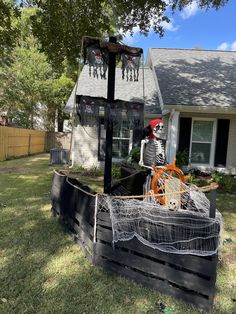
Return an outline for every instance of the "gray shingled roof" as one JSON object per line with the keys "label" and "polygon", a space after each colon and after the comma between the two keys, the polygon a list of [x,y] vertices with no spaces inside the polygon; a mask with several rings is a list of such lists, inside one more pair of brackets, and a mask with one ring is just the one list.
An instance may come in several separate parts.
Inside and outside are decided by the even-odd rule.
{"label": "gray shingled roof", "polygon": [[163,100],[164,105],[178,105],[201,106],[234,107],[236,107],[236,52],[214,51],[209,51],[189,49],[161,49],[158,48],[149,50],[150,55],[149,57],[154,68],[158,81]]}
{"label": "gray shingled roof", "polygon": [[[145,113],[151,113],[160,114],[161,110],[159,105],[157,93],[154,79],[152,69],[145,67],[140,69],[139,74],[139,81],[137,82],[132,81],[128,83],[126,80],[122,80],[122,73],[120,68],[116,68],[115,95],[115,99],[133,102],[144,102],[144,97],[146,101],[145,104]],[[78,82],[76,94],[79,95],[83,95],[95,97],[102,97],[107,98],[107,80],[94,78],[89,76],[89,67],[85,65],[80,75]],[[72,111],[74,100],[75,87],[68,100],[66,105],[64,111],[68,113]],[[143,94],[143,88],[144,90],[144,95]]]}

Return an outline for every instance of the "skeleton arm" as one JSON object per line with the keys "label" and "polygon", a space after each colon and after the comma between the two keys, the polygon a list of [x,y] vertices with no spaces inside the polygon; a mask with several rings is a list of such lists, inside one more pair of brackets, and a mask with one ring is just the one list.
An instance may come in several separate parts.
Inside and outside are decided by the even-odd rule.
{"label": "skeleton arm", "polygon": [[145,143],[146,145],[149,141],[149,140],[147,137],[145,140],[144,138],[141,142],[140,157],[139,164],[140,166],[144,166],[144,159],[143,161],[144,157],[144,151]]}

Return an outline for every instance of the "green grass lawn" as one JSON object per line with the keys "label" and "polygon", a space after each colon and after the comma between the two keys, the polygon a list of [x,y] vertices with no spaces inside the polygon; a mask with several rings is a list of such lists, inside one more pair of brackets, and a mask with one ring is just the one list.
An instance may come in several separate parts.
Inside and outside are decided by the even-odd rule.
{"label": "green grass lawn", "polygon": [[[44,154],[36,156],[0,162],[0,313],[8,314],[15,313],[59,313],[77,314],[88,313],[150,313],[160,313],[160,303],[164,303],[171,313],[188,314],[200,313],[197,309],[173,298],[159,294],[155,291],[143,287],[130,280],[114,275],[109,274],[91,264],[63,228],[51,214],[50,193],[53,171],[53,167],[49,165],[49,156]],[[224,230],[223,239],[230,239],[222,247],[222,253],[217,275],[217,290],[214,307],[212,313],[236,313],[236,195],[219,194],[217,200],[219,209],[224,217]],[[102,181],[82,177],[81,181],[89,185],[94,189],[101,191]]]}

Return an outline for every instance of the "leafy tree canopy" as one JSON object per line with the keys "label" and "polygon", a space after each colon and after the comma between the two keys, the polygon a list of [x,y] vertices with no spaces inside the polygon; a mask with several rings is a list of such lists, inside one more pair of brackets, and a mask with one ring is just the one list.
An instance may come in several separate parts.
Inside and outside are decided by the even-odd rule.
{"label": "leafy tree canopy", "polygon": [[16,19],[20,16],[20,12],[16,5],[15,1],[8,0],[0,0],[0,65],[5,62],[9,62],[9,55],[15,45],[16,40],[18,35],[18,30],[15,23]]}
{"label": "leafy tree canopy", "polygon": [[[170,21],[166,15],[167,8],[171,8],[173,12],[177,10],[182,10],[195,0],[112,0],[108,1],[98,0],[95,1],[91,0],[83,1],[85,0],[31,0],[30,3],[38,8],[37,13],[33,18],[33,27],[35,35],[39,38],[43,49],[57,68],[66,57],[71,63],[75,63],[76,58],[80,53],[82,36],[86,35],[95,36],[106,36],[117,33],[121,28],[123,32],[132,31],[134,27],[139,27],[141,33],[147,34],[151,28],[162,37],[163,33],[162,21]],[[198,0],[198,6],[205,9],[212,8],[217,9],[229,0]]]}
{"label": "leafy tree canopy", "polygon": [[35,8],[24,8],[20,17],[15,20],[14,24],[19,31],[16,42],[11,54],[11,62],[3,63],[0,69],[0,110],[7,111],[8,117],[13,119],[14,122],[19,126],[27,128],[37,128],[40,122],[40,127],[52,130],[55,126],[55,115],[58,110],[58,120],[61,130],[63,129],[63,117],[62,110],[74,84],[73,80],[63,75],[61,76],[54,72],[45,53],[39,51],[39,45],[38,41],[32,34],[31,18],[35,13]]}

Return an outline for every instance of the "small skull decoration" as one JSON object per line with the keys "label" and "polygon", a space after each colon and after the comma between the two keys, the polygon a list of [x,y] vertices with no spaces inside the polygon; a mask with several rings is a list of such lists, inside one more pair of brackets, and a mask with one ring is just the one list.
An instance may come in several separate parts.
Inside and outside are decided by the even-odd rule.
{"label": "small skull decoration", "polygon": [[175,199],[170,199],[168,203],[168,206],[169,210],[174,211],[176,211],[178,209],[178,205],[179,205],[177,200]]}
{"label": "small skull decoration", "polygon": [[150,166],[154,165],[156,166],[160,165],[164,165],[165,163],[166,158],[165,153],[164,127],[162,119],[156,119],[151,121],[150,121],[148,126],[144,130],[144,138],[141,143],[140,159],[139,164],[142,166]]}

